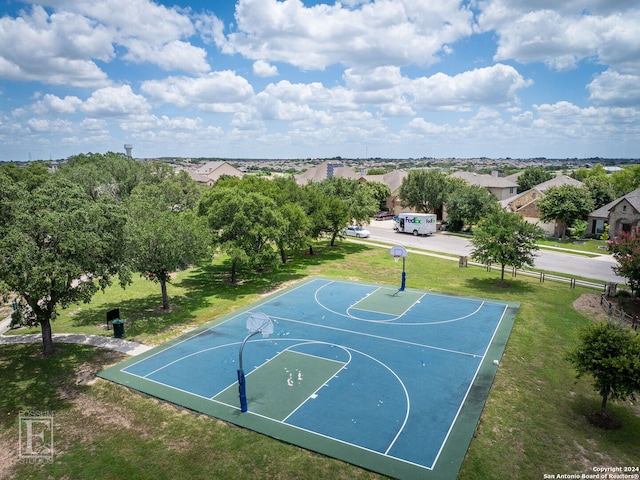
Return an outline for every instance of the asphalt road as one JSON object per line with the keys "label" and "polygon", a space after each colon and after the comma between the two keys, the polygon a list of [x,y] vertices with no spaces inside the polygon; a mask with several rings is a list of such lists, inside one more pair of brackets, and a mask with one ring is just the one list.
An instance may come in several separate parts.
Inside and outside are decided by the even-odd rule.
{"label": "asphalt road", "polygon": [[[594,258],[567,253],[557,252],[542,249],[537,252],[534,268],[566,275],[586,278],[621,284],[625,284],[625,278],[617,276],[611,268],[617,264],[610,255],[604,254]],[[401,233],[396,233],[393,229],[393,220],[386,221],[373,221],[366,227],[371,233],[371,239],[401,245],[407,248],[420,249],[463,256],[469,256],[473,247],[467,239],[441,232],[425,237]]]}

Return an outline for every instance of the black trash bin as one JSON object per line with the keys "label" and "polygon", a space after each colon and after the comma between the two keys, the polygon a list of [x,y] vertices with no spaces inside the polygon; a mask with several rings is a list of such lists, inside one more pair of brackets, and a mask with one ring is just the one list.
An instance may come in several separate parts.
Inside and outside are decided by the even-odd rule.
{"label": "black trash bin", "polygon": [[114,337],[119,338],[123,338],[124,336],[125,331],[124,324],[124,320],[118,319],[112,321],[113,328],[114,332]]}

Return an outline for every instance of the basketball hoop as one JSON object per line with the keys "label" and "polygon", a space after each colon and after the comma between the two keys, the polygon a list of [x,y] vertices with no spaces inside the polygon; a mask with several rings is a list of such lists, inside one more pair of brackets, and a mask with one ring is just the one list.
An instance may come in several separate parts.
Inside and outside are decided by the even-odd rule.
{"label": "basketball hoop", "polygon": [[391,256],[393,257],[395,262],[397,262],[401,258],[407,257],[408,253],[406,249],[402,246],[400,245],[396,245],[391,248],[390,251]]}
{"label": "basketball hoop", "polygon": [[246,387],[245,376],[243,368],[243,350],[246,343],[250,338],[260,333],[261,333],[264,339],[274,332],[274,326],[272,321],[266,314],[259,312],[255,312],[248,317],[246,323],[246,327],[249,332],[241,344],[239,351],[239,367],[237,374],[239,389],[239,395],[241,407],[241,412],[246,412],[248,408],[246,394]]}
{"label": "basketball hoop", "polygon": [[400,245],[396,245],[390,249],[390,253],[396,263],[397,263],[401,257],[403,260],[402,264],[403,266],[401,281],[401,286],[396,294],[401,291],[404,291],[406,283],[405,260],[408,254],[407,249]]}

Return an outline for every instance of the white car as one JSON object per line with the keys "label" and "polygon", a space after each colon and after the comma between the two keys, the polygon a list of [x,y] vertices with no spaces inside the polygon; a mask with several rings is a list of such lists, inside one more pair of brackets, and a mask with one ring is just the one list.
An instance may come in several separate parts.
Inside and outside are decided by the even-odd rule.
{"label": "white car", "polygon": [[350,226],[344,229],[343,229],[342,233],[347,236],[353,236],[359,238],[367,238],[370,236],[370,232],[367,230],[359,226]]}

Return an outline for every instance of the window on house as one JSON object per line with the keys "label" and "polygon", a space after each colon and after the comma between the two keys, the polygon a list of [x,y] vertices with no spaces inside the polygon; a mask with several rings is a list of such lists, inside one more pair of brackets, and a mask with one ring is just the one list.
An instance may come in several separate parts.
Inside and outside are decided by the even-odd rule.
{"label": "window on house", "polygon": [[622,207],[622,212],[626,212],[627,208],[626,204],[625,206],[624,204]]}

